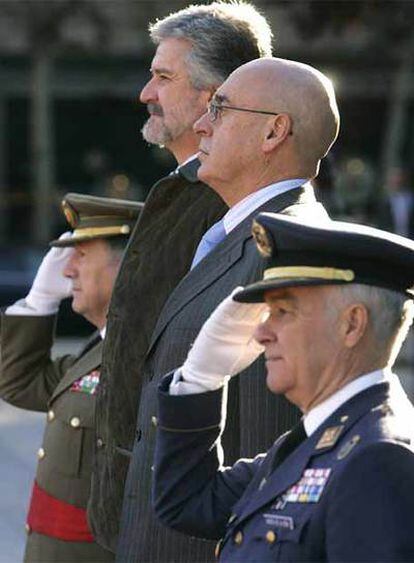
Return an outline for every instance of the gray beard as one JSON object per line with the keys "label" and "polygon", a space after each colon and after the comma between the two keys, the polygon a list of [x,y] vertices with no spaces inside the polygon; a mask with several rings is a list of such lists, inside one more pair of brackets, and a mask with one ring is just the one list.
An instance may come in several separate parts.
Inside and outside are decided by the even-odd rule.
{"label": "gray beard", "polygon": [[151,118],[149,118],[144,125],[141,131],[144,140],[151,144],[162,146],[173,140],[173,136],[171,132],[164,124],[159,124],[162,126],[155,127],[151,122]]}

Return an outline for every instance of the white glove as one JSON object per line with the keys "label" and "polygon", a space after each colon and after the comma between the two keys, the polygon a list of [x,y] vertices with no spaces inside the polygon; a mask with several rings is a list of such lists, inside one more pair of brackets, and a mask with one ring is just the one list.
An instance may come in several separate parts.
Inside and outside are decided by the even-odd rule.
{"label": "white glove", "polygon": [[[20,301],[6,309],[6,314],[17,314],[48,315],[56,313],[58,311],[61,300],[72,295],[72,281],[63,275],[63,271],[68,261],[74,250],[73,247],[52,247],[44,257],[35,277],[31,288],[23,303]],[[73,234],[66,232],[61,235],[60,239],[70,238]]]}
{"label": "white glove", "polygon": [[[253,336],[255,328],[262,319],[268,309],[265,303],[238,303],[233,300],[233,295],[243,289],[238,286],[216,309],[205,323],[195,341],[180,371],[183,380],[182,385],[183,389],[179,389],[179,383],[172,383],[170,387],[170,394],[198,393],[217,389],[222,386],[227,378],[235,375],[247,368],[264,351],[264,347],[257,343]],[[177,389],[172,389],[176,385]]]}

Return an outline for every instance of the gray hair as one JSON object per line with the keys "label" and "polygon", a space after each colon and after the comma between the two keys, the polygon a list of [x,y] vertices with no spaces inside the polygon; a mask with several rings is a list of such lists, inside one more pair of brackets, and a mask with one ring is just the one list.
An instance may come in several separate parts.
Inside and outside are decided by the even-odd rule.
{"label": "gray hair", "polygon": [[388,365],[392,365],[395,360],[406,337],[413,320],[414,314],[414,305],[413,300],[402,294],[395,291],[379,287],[360,284],[350,284],[337,286],[339,298],[344,305],[359,302],[366,306],[369,314],[369,322],[379,350],[385,352],[389,350]]}
{"label": "gray hair", "polygon": [[193,87],[199,89],[216,88],[226,79],[231,72],[243,64],[255,59],[272,55],[272,33],[269,25],[264,17],[257,10],[254,6],[242,1],[232,2],[214,2],[208,5],[192,5],[155,22],[149,26],[150,35],[153,42],[158,45],[162,40],[169,38],[176,38],[188,40],[193,46],[187,59],[189,75]]}
{"label": "gray hair", "polygon": [[107,244],[112,255],[115,260],[121,260],[123,256],[126,247],[129,239],[130,238],[126,236],[120,235],[121,236],[107,237],[103,239]]}

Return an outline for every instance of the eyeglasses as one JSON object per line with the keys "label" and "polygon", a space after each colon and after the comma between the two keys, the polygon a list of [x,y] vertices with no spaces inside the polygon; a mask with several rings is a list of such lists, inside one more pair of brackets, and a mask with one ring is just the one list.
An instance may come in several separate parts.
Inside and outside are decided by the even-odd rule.
{"label": "eyeglasses", "polygon": [[219,104],[213,101],[211,101],[208,106],[207,112],[209,116],[210,121],[213,122],[217,120],[220,117],[222,110],[226,109],[231,110],[260,114],[277,116],[280,113],[273,112],[254,109],[244,108],[233,106]]}

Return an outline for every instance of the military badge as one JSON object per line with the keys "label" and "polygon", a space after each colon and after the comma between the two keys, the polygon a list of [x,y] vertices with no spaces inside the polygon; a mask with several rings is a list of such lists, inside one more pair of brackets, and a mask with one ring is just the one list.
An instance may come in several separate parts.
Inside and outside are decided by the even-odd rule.
{"label": "military badge", "polygon": [[360,441],[360,435],[355,435],[347,442],[341,447],[337,455],[337,459],[340,460],[344,459]]}
{"label": "military badge", "polygon": [[330,427],[325,430],[318,442],[315,448],[317,450],[326,448],[331,447],[335,445],[344,427],[342,424],[338,426]]}
{"label": "military badge", "polygon": [[325,486],[331,473],[331,468],[309,468],[304,471],[302,476],[298,482],[287,490],[285,494],[285,502],[311,503],[318,502],[321,496]]}
{"label": "military badge", "polygon": [[253,220],[252,229],[252,234],[255,240],[259,253],[265,258],[269,258],[272,253],[272,245],[270,239],[263,226],[259,224],[256,220]]}
{"label": "military badge", "polygon": [[294,521],[292,517],[288,516],[281,515],[270,512],[271,513],[264,513],[263,516],[265,520],[267,526],[270,526],[278,528],[282,528],[292,530],[294,529]]}
{"label": "military badge", "polygon": [[72,228],[76,227],[79,221],[79,216],[75,209],[65,200],[63,200],[61,205],[62,207],[63,212],[67,221]]}
{"label": "military badge", "polygon": [[94,370],[89,374],[82,377],[73,383],[69,391],[76,392],[80,392],[89,394],[94,395],[96,392],[97,386],[99,382],[100,374],[99,370]]}

